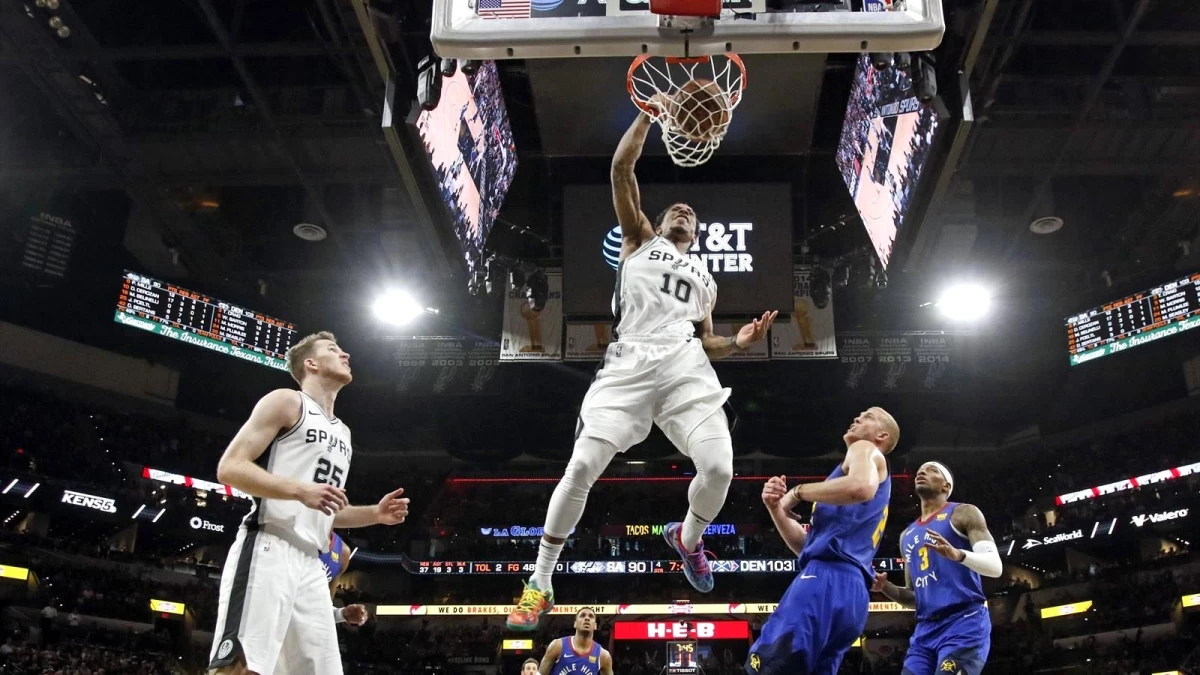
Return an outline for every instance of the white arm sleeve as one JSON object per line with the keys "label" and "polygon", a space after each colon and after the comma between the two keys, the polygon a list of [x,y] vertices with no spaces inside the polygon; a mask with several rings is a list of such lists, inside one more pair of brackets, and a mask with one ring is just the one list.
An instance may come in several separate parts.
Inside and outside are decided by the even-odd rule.
{"label": "white arm sleeve", "polygon": [[984,540],[976,542],[973,546],[973,551],[964,551],[963,565],[985,577],[998,578],[1002,573],[1002,562],[994,542]]}
{"label": "white arm sleeve", "polygon": [[344,616],[342,608],[334,607],[333,610],[334,624],[345,623],[346,620]]}

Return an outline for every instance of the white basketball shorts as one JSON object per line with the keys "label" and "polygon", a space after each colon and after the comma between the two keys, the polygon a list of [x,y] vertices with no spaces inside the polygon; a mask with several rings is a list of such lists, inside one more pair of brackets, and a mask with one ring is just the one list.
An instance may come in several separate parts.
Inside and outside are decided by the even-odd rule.
{"label": "white basketball shorts", "polygon": [[221,578],[218,616],[210,658],[209,670],[232,665],[242,655],[249,671],[263,675],[339,675],[343,672],[328,583],[316,550],[308,551],[269,531],[242,527],[230,549]]}
{"label": "white basketball shorts", "polygon": [[648,436],[652,423],[657,424],[670,441],[686,455],[690,444],[707,439],[689,437],[699,424],[722,408],[731,392],[722,386],[698,338],[629,338],[623,335],[620,340],[609,345],[600,368],[583,401],[576,437],[587,436],[599,438],[614,444],[622,452],[644,440]]}

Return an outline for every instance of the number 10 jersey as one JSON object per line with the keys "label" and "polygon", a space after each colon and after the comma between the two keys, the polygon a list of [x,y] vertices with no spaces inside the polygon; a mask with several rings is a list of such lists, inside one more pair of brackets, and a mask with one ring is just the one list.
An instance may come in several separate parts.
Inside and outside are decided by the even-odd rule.
{"label": "number 10 jersey", "polygon": [[612,306],[614,317],[614,338],[645,336],[688,338],[694,336],[694,324],[702,321],[710,314],[716,301],[717,287],[710,273],[686,253],[681,254],[673,243],[656,235],[619,263]]}
{"label": "number 10 jersey", "polygon": [[[303,483],[319,483],[344,488],[352,455],[350,430],[338,419],[328,417],[317,403],[305,393],[299,392],[301,407],[299,420],[294,426],[278,435],[256,463],[272,474]],[[249,529],[274,528],[289,531],[294,539],[312,546],[312,551],[328,551],[334,516],[307,507],[299,501],[253,498],[253,509],[244,517],[243,526]]]}

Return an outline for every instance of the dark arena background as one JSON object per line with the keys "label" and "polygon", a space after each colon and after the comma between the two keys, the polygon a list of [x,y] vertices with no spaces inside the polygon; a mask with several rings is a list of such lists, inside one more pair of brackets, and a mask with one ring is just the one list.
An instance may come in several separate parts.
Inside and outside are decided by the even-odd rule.
{"label": "dark arena background", "polygon": [[[660,532],[684,513],[693,467],[659,432],[615,460],[593,490],[554,575],[558,607],[535,633],[509,632],[504,622],[534,566],[548,501],[570,455],[581,399],[611,338],[609,301],[621,239],[608,194],[611,153],[637,113],[622,82],[630,57],[436,60],[432,0],[5,0],[0,7],[0,675],[204,673],[213,641],[221,568],[251,498],[217,481],[217,461],[260,396],[294,385],[282,360],[293,341],[321,329],[336,332],[355,372],[336,409],[354,433],[348,497],[363,505],[400,486],[412,505],[404,524],[338,531],[352,553],[332,604],[366,604],[366,625],[337,625],[345,673],[513,675],[571,628],[575,608],[592,606],[617,675],[743,675],[750,645],[799,569],[762,504],[763,482],[785,474],[789,485],[824,479],[843,457],[842,432],[869,405],[889,409],[902,429],[877,569],[904,583],[898,536],[919,514],[913,475],[929,459],[954,470],[954,499],[978,505],[997,541],[1005,572],[984,584],[993,632],[986,673],[1200,673],[1200,450],[1200,268],[1200,7],[1192,0],[944,0],[941,44],[926,52],[746,54],[748,84],[723,144],[700,168],[675,167],[654,130],[636,170],[650,217],[680,198],[694,205],[701,225],[694,254],[721,285],[715,333],[728,336],[766,309],[782,311],[766,340],[714,366],[733,394],[735,475],[725,507],[704,538],[717,557],[713,593],[693,592]],[[873,593],[867,626],[840,673],[900,673],[915,614]],[[604,2],[480,0],[478,11],[599,19]],[[903,0],[768,0],[768,12],[900,11]]]}

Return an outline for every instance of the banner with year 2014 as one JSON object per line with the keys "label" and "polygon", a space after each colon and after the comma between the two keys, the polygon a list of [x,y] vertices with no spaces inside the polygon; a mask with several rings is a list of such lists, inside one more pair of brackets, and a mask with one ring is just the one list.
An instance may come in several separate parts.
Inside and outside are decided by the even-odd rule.
{"label": "banner with year 2014", "polygon": [[546,271],[549,291],[545,306],[539,310],[535,309],[526,298],[523,290],[509,290],[505,302],[500,361],[562,361],[563,312],[562,307],[562,271]]}
{"label": "banner with year 2014", "polygon": [[864,392],[952,392],[957,390],[955,351],[960,346],[961,334],[938,332],[898,332],[894,333],[846,333],[838,336],[838,358],[842,366],[842,382],[847,389]]}
{"label": "banner with year 2014", "polygon": [[788,317],[779,317],[771,330],[771,358],[782,360],[831,359],[838,355],[834,325],[833,298],[827,283],[822,283],[819,288],[814,288],[813,279],[824,275],[828,280],[828,273],[812,265],[796,265],[793,270],[793,313]]}

